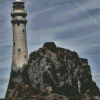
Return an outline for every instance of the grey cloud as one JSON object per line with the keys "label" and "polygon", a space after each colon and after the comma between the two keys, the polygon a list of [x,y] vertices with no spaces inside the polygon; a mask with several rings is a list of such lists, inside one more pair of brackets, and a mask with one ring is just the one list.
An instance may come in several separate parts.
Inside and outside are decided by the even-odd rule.
{"label": "grey cloud", "polygon": [[[6,71],[9,71],[11,67],[9,68],[10,67],[6,68],[7,67],[1,67],[2,65],[0,67],[0,76],[5,77],[4,76],[4,75],[10,73]],[[1,78],[2,77],[0,77],[0,78]]]}
{"label": "grey cloud", "polygon": [[[81,12],[83,11],[80,12],[79,8],[75,9],[70,9],[72,10],[62,9],[64,10],[59,12],[61,13],[57,12],[59,13],[54,12],[56,13],[55,16],[53,16],[52,20],[51,18],[52,23],[53,21],[57,24],[59,24],[64,23],[62,24],[67,23],[78,23],[80,21],[89,20],[94,23],[97,23],[96,19],[90,16],[88,12]],[[55,11],[56,11],[56,10],[55,9]],[[67,11],[66,12],[66,10],[67,10]]]}
{"label": "grey cloud", "polygon": [[[36,11],[48,8],[48,7],[57,6],[65,4],[69,2],[72,2],[72,0],[61,0],[63,1],[59,0],[54,0],[56,1],[52,0],[44,0],[46,1],[42,0],[37,0],[33,1],[30,1],[31,3],[31,5],[35,5],[31,7],[33,8],[32,9]],[[30,8],[29,7],[29,9],[30,9]],[[31,11],[32,11],[32,10],[31,9]],[[28,2],[29,2],[29,1],[28,1]]]}
{"label": "grey cloud", "polygon": [[5,84],[3,83],[8,83],[8,78],[4,77],[0,78],[0,83]]}
{"label": "grey cloud", "polygon": [[[88,24],[95,23],[93,24],[97,23],[96,19],[95,19],[88,15],[84,12],[80,11],[82,12],[80,12],[79,8],[75,9],[73,8],[67,9],[67,7],[63,8],[60,8],[58,11],[57,8],[54,8],[49,10],[45,12],[40,12],[40,14],[38,13],[36,17],[33,17],[33,19],[31,19],[31,22],[34,22],[33,25],[30,25],[30,28],[33,28],[34,26],[34,30],[49,28],[52,27],[50,28],[57,26],[66,24],[70,24],[82,22],[82,24],[80,26],[83,24],[85,25],[85,23],[86,25],[88,20]],[[86,20],[86,24],[85,22],[84,20]],[[35,15],[31,15],[33,16]]]}
{"label": "grey cloud", "polygon": [[100,47],[98,46],[96,47],[92,47],[92,48],[87,50],[85,53],[86,54],[91,55],[100,54]]}
{"label": "grey cloud", "polygon": [[93,75],[93,79],[97,84],[100,88],[100,73],[96,73],[94,74]]}
{"label": "grey cloud", "polygon": [[6,1],[2,0],[0,2],[1,3],[6,3]]}
{"label": "grey cloud", "polygon": [[[76,4],[75,5],[74,0],[61,0],[63,1],[59,0],[54,0],[56,1],[52,0],[44,0],[46,1],[42,0],[37,0],[33,1],[29,1],[27,2],[31,2],[31,7],[29,4],[30,7],[25,8],[30,11],[27,12],[31,12],[30,13],[32,16],[32,12],[41,11],[45,9],[52,8],[52,7],[56,7],[56,11],[60,11],[60,9],[64,8],[68,8],[65,10],[68,10],[70,8],[74,8]],[[85,0],[86,1],[80,0],[75,0],[79,3],[82,2],[80,3],[87,1]],[[69,5],[69,3],[70,3],[70,4]],[[74,5],[71,5],[72,4]]]}
{"label": "grey cloud", "polygon": [[0,99],[5,97],[5,94],[7,90],[7,83],[3,83],[3,85],[0,85]]}
{"label": "grey cloud", "polygon": [[96,9],[91,9],[87,11],[91,16],[93,16],[100,15],[100,8],[94,8]]}
{"label": "grey cloud", "polygon": [[[98,38],[100,29],[99,30],[99,26],[93,25],[95,24],[91,25],[93,24],[87,25],[82,26],[82,25],[78,27],[77,26],[76,24],[78,23],[79,25],[79,22],[77,22],[74,26],[74,23],[72,23],[69,27],[71,27],[71,29],[69,29],[67,28],[68,26],[67,24],[66,26],[66,31],[63,31],[56,34],[56,39],[64,40],[68,40],[71,39],[71,42],[73,40],[77,41],[76,40],[78,41],[83,40],[83,42],[88,42],[92,43],[93,42],[97,42],[98,39],[98,42],[99,42]],[[85,22],[84,23],[85,25]]]}

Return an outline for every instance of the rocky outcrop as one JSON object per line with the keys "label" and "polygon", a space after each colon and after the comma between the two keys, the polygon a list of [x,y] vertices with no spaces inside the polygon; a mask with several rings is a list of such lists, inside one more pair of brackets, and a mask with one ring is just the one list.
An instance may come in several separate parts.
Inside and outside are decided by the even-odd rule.
{"label": "rocky outcrop", "polygon": [[[55,43],[51,42],[49,43],[45,43],[42,48],[41,48],[38,50],[31,53],[29,57],[28,65],[24,66],[22,71],[17,75],[17,79],[15,80],[14,81],[15,83],[13,83],[13,88],[12,88],[8,90],[12,90],[8,93],[7,91],[7,95],[5,99],[6,100],[8,98],[12,100],[12,98],[16,100],[100,100],[99,95],[99,89],[96,84],[97,83],[93,82],[91,72],[90,67],[88,64],[88,63],[87,59],[79,58],[78,54],[67,49],[61,48],[56,46]],[[16,81],[17,80],[19,83],[16,83]],[[18,75],[20,78],[18,79]]]}

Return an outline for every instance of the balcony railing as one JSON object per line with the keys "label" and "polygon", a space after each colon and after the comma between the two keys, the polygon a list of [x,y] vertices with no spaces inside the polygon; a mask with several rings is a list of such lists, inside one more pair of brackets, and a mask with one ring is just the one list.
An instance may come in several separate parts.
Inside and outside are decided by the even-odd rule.
{"label": "balcony railing", "polygon": [[27,13],[27,11],[23,9],[15,9],[10,11],[12,12],[10,13],[16,13],[14,12],[20,11],[24,13]]}
{"label": "balcony railing", "polygon": [[11,14],[12,17],[16,15],[27,16],[27,12],[24,10],[25,11],[19,10],[15,10],[17,11],[13,10],[12,9]]}

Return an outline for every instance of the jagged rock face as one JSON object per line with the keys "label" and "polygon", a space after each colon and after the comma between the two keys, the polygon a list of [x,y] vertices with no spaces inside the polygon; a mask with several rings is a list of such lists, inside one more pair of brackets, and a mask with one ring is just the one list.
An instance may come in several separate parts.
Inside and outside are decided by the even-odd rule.
{"label": "jagged rock face", "polygon": [[[31,53],[29,57],[28,65],[24,68],[21,74],[24,84],[28,84],[30,87],[31,95],[32,93],[31,97],[35,95],[36,96],[37,94],[38,98],[37,97],[33,100],[72,100],[91,100],[97,98],[96,100],[100,100],[99,97],[99,90],[95,83],[95,82],[92,81],[92,77],[90,67],[87,63],[87,59],[83,60],[79,58],[77,53],[69,50],[57,47],[56,46],[53,42],[51,43],[45,43],[43,47],[38,50]],[[44,95],[45,96],[41,99],[40,95]],[[34,89],[39,92],[34,93]],[[30,92],[27,91],[27,95],[29,95]],[[26,96],[27,97],[25,91],[24,100]],[[16,89],[14,90],[18,92],[18,90]],[[21,94],[23,92],[20,92],[20,96]],[[24,88],[26,87],[23,84]],[[18,94],[17,97],[15,98],[18,98]],[[85,62],[85,63],[82,62],[86,61]],[[14,96],[14,91],[13,94]]]}

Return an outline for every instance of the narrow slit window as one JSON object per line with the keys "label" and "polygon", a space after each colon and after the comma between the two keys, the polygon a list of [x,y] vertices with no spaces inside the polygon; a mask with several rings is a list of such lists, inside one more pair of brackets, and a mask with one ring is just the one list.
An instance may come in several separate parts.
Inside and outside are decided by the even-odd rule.
{"label": "narrow slit window", "polygon": [[25,32],[24,28],[23,30],[23,34]]}
{"label": "narrow slit window", "polygon": [[26,55],[24,55],[24,58],[26,58]]}
{"label": "narrow slit window", "polygon": [[15,42],[14,45],[15,47]]}
{"label": "narrow slit window", "polygon": [[19,53],[21,50],[22,49],[18,49]]}

